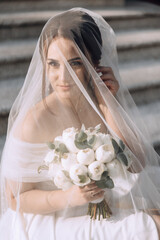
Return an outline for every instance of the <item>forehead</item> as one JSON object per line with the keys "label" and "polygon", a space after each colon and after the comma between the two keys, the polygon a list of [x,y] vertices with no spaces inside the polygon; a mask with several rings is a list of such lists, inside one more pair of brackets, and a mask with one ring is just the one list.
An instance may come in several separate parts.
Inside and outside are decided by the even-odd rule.
{"label": "forehead", "polygon": [[59,38],[53,39],[50,45],[49,44],[48,53],[48,58],[61,59],[63,53],[63,56],[67,59],[68,59],[79,56],[78,51],[76,48],[75,44],[70,39],[66,39],[66,38],[61,37]]}

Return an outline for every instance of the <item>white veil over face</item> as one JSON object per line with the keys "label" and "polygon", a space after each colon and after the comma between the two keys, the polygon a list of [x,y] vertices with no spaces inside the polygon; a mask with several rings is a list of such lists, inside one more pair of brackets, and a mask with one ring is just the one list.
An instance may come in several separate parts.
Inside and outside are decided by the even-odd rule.
{"label": "white veil over face", "polygon": [[[51,215],[51,210],[47,213],[45,211],[38,212],[38,208],[35,200],[34,205],[30,208],[29,197],[23,193],[37,190],[50,191],[57,190],[47,171],[42,171],[38,174],[38,169],[43,163],[45,157],[49,150],[47,143],[59,139],[65,129],[70,128],[74,128],[80,130],[83,124],[87,130],[101,124],[100,132],[110,135],[118,141],[122,139],[126,146],[126,150],[130,156],[131,163],[128,169],[121,163],[122,172],[124,177],[115,179],[115,188],[105,190],[105,198],[109,205],[112,211],[112,221],[118,221],[131,214],[142,211],[151,214],[153,210],[158,214],[160,207],[160,185],[158,167],[159,169],[159,157],[153,148],[150,144],[150,140],[145,127],[132,98],[120,77],[118,67],[118,61],[116,47],[116,39],[112,29],[101,16],[88,10],[80,8],[74,8],[57,15],[50,19],[46,24],[43,29],[39,39],[23,86],[12,107],[9,118],[7,137],[2,157],[1,180],[1,191],[2,219],[10,207],[14,211],[16,216],[21,216],[19,221],[23,222],[22,226],[26,229],[24,222],[27,214],[40,214]],[[70,201],[68,201],[65,208],[58,211],[53,211],[52,215],[64,217],[79,216],[86,214],[87,204],[77,207],[70,207]],[[112,69],[114,76],[118,83],[119,87],[118,91],[114,92],[107,85],[103,78],[104,68]],[[16,224],[15,217],[12,225]],[[57,198],[57,202],[63,200]],[[79,222],[80,228],[83,222]],[[74,198],[74,193],[70,198]]]}

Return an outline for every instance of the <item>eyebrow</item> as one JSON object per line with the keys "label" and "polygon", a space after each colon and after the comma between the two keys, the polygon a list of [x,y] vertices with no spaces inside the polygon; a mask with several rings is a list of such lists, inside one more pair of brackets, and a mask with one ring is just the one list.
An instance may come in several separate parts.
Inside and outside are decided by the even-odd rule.
{"label": "eyebrow", "polygon": [[[76,58],[69,59],[68,62],[70,62],[76,60],[81,60],[81,58],[79,57],[74,57]],[[59,61],[57,60],[48,58],[50,59],[47,60],[51,60],[57,62]]]}

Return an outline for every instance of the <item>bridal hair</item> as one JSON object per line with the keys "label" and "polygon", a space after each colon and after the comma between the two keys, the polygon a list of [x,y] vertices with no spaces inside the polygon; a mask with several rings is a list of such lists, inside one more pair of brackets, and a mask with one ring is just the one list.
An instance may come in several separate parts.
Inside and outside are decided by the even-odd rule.
{"label": "bridal hair", "polygon": [[[72,40],[76,44],[77,44],[79,48],[82,52],[94,66],[98,65],[101,58],[102,37],[99,29],[93,18],[88,14],[84,12],[80,11],[68,11],[51,18],[49,21],[44,27],[40,38],[39,49],[41,57],[43,63],[42,86],[42,98],[44,102],[44,105],[48,108],[47,104],[45,100],[46,86],[46,61],[48,49],[53,39],[60,37],[66,38]],[[87,87],[92,87],[91,80],[91,76]]]}

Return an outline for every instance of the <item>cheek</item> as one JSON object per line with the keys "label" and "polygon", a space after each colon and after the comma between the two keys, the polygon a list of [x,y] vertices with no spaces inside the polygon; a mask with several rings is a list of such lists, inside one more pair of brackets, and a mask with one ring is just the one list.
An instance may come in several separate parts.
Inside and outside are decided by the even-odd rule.
{"label": "cheek", "polygon": [[58,77],[58,73],[59,75],[58,71],[51,69],[53,68],[48,68],[47,75],[50,82],[53,82],[54,79],[55,81]]}
{"label": "cheek", "polygon": [[83,84],[84,84],[86,79],[86,75],[84,69],[77,69],[75,72],[77,76],[81,82]]}

